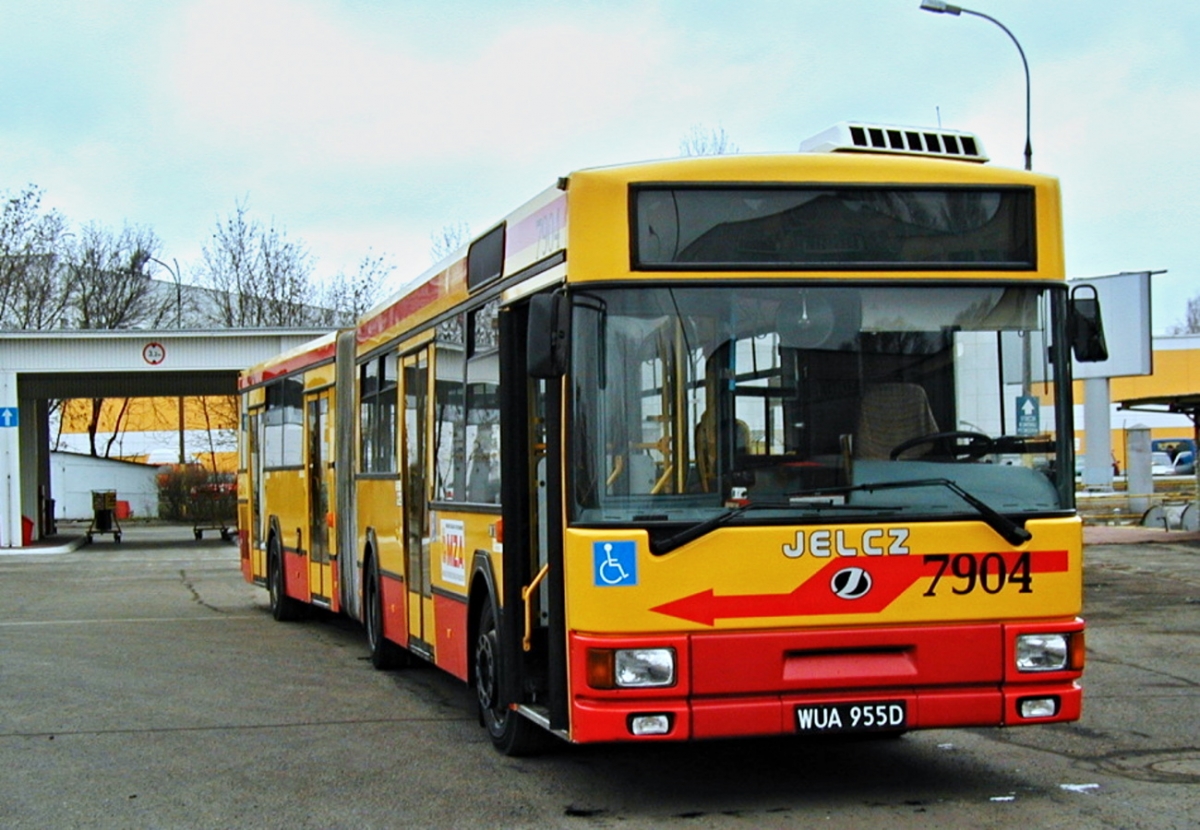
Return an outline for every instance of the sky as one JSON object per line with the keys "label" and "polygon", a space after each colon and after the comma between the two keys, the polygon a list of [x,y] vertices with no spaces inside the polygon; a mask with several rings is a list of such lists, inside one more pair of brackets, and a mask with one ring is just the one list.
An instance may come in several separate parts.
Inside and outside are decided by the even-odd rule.
{"label": "sky", "polygon": [[[921,12],[919,0],[335,0],[0,0],[0,191],[14,193],[32,184],[44,190],[43,203],[77,224],[148,226],[162,241],[161,259],[178,262],[186,281],[218,223],[244,203],[250,216],[306,243],[319,280],[354,268],[366,254],[395,263],[394,288],[430,267],[431,235],[465,224],[476,235],[573,169],[676,156],[691,130],[722,130],[741,152],[794,152],[801,140],[845,119],[976,132],[995,165],[1021,168],[1025,134],[1025,78],[1018,50],[1002,29],[982,18]],[[998,19],[1018,38],[1029,64],[1033,169],[1061,178],[1068,277],[1089,277],[1126,271],[1167,270],[1152,280],[1154,332],[1183,321],[1184,307],[1200,286],[1200,3],[1187,0],[976,0],[969,7]]]}

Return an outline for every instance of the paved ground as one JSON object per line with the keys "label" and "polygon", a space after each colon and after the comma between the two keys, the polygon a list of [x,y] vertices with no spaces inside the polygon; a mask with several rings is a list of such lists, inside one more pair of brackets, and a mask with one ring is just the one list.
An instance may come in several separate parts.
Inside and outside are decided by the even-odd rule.
{"label": "paved ground", "polygon": [[1149,528],[1131,525],[1099,525],[1084,527],[1084,545],[1102,545],[1123,544],[1127,545],[1200,543],[1200,532],[1171,531],[1155,528]]}
{"label": "paved ground", "polygon": [[0,828],[387,828],[400,826],[442,828],[761,828],[1062,828],[1066,830],[1182,830],[1200,826],[1200,542],[1182,534],[1129,528],[1103,529],[1085,549],[1085,614],[1089,621],[1084,714],[1079,723],[1016,729],[932,730],[889,741],[726,741],[692,745],[567,747],[538,759],[508,759],[494,753],[477,724],[465,686],[428,666],[388,673],[371,670],[359,626],[323,614],[293,625],[271,621],[264,592],[240,580],[236,548],[215,538],[194,541],[188,528],[131,526],[120,545],[108,540],[66,553],[0,557]]}

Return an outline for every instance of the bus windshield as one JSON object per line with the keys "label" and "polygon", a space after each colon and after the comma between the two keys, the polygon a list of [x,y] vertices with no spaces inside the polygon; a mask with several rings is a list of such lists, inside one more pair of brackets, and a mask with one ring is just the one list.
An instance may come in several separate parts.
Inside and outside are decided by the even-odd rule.
{"label": "bus windshield", "polygon": [[1047,514],[1073,507],[1070,437],[1057,434],[1053,415],[1067,390],[1049,352],[1051,322],[1064,304],[1052,287],[1002,285],[827,285],[757,282],[713,287],[694,285],[592,289],[574,294],[569,460],[572,521],[582,524],[669,524],[708,521],[735,506],[754,506],[737,514],[736,522],[843,521],[978,515],[957,490],[1005,515]]}

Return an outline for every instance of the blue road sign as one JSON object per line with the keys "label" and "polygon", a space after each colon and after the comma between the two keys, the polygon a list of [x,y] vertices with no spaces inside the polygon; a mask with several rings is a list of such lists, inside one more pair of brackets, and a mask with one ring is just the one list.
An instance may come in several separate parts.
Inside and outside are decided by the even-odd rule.
{"label": "blue road sign", "polygon": [[0,428],[7,427],[17,427],[19,424],[19,411],[17,407],[0,407]]}
{"label": "blue road sign", "polygon": [[1033,436],[1040,433],[1040,401],[1034,396],[1023,396],[1017,396],[1017,436]]}

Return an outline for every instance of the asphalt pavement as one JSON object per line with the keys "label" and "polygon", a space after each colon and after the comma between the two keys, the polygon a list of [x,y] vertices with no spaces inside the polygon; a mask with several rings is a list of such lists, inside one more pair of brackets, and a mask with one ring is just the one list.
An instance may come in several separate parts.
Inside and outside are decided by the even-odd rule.
{"label": "asphalt pavement", "polygon": [[117,544],[109,537],[79,548],[74,537],[0,557],[0,828],[426,828],[729,828],[1062,828],[1066,830],[1181,830],[1200,826],[1200,660],[1200,538],[1193,534],[1127,527],[1087,528],[1084,558],[1088,656],[1083,719],[1076,723],[1006,729],[929,730],[886,741],[772,739],[657,745],[564,746],[541,758],[511,759],[494,752],[476,718],[465,684],[427,665],[385,673],[372,670],[359,625],[319,613],[297,623],[275,623],[264,591],[241,580],[236,547],[215,537],[195,541],[190,527],[132,523]]}

